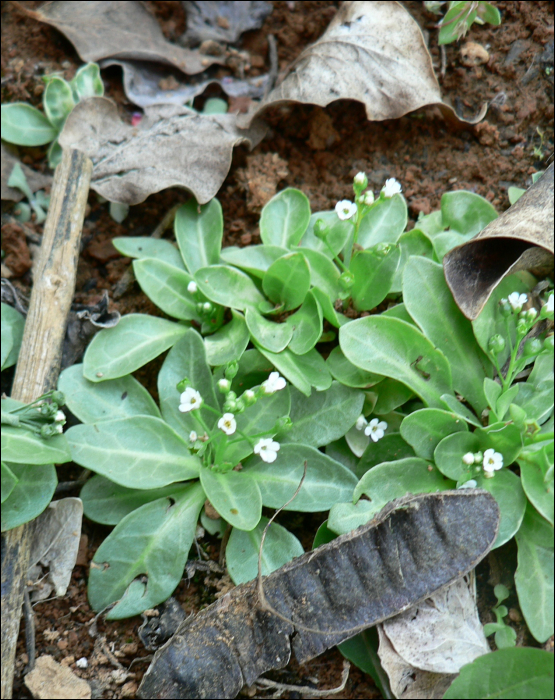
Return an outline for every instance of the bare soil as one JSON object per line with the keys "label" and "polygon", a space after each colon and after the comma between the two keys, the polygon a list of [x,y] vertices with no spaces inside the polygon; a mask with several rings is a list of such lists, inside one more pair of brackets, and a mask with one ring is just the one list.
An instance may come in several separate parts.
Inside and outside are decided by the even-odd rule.
{"label": "bare soil", "polygon": [[[491,102],[485,120],[473,127],[458,130],[447,124],[435,109],[426,109],[394,121],[368,122],[361,104],[342,100],[324,109],[302,105],[270,116],[271,132],[252,153],[237,148],[228,177],[218,195],[225,215],[225,246],[259,244],[258,218],[261,207],[276,191],[292,185],[308,195],[313,210],[330,210],[338,200],[352,196],[352,177],[360,170],[366,171],[374,191],[390,176],[401,181],[412,220],[439,207],[442,193],[455,189],[471,190],[487,198],[500,212],[509,207],[507,191],[510,185],[526,188],[553,150],[553,6],[551,2],[495,2],[502,15],[501,27],[473,25],[467,39],[481,45],[489,54],[486,64],[470,65],[460,48],[465,41],[445,47],[445,74],[440,80],[444,95],[464,117],[476,114],[485,101]],[[149,660],[137,634],[140,617],[111,623],[99,618],[95,638],[90,633],[94,616],[86,597],[88,563],[110,529],[85,520],[79,558],[67,596],[35,604],[36,656],[49,654],[90,683],[96,698],[133,698]],[[27,101],[39,105],[44,84],[40,76],[57,70],[70,80],[81,62],[70,42],[54,29],[24,16],[16,3],[2,2],[2,102]],[[172,205],[186,201],[188,193],[175,189],[158,193],[132,209],[122,225],[115,223],[92,191],[85,221],[75,303],[96,304],[105,289],[110,293],[131,261],[118,254],[110,240],[116,236],[149,235]],[[285,70],[307,44],[319,38],[341,3],[324,0],[313,2],[274,2],[274,10],[261,29],[244,35],[241,48],[251,52],[251,76],[268,71],[268,34],[276,37],[280,70]],[[35,245],[22,227],[2,219],[3,272],[23,294],[29,293]],[[334,649],[300,668],[294,663],[273,677],[283,683],[308,685],[317,689],[332,688],[339,682],[343,657]],[[175,594],[188,615],[207,605],[230,583],[228,578],[198,573],[190,582],[182,580]],[[479,584],[509,582],[515,551],[509,546],[496,551],[478,570]],[[160,22],[167,39],[174,40],[186,27],[181,2],[146,2]],[[427,36],[438,76],[442,61],[433,17],[425,13],[422,3],[404,2]],[[307,549],[326,513],[304,517],[288,513],[280,520],[297,533]],[[381,698],[370,677],[353,667],[346,689],[337,698]],[[111,309],[162,315],[135,285],[125,296],[111,303]],[[107,94],[117,102],[123,114],[135,111],[124,95],[118,68],[102,72]],[[22,680],[27,660],[23,624],[18,646],[14,698],[31,697]],[[534,644],[527,635],[515,599],[509,599],[511,621],[519,630],[519,643]],[[39,171],[47,172],[44,149],[25,149],[24,161]],[[154,394],[159,362],[136,374]],[[218,560],[220,541],[208,536],[199,543],[210,558]],[[75,478],[79,471],[64,467],[60,480]],[[480,600],[485,622],[487,611],[495,601]],[[26,228],[40,237],[42,227],[31,222]],[[75,661],[86,656],[88,668],[77,668]],[[35,8],[41,3],[31,2],[20,4]],[[231,108],[244,109],[246,104],[236,103]],[[302,697],[293,691],[283,697]]]}

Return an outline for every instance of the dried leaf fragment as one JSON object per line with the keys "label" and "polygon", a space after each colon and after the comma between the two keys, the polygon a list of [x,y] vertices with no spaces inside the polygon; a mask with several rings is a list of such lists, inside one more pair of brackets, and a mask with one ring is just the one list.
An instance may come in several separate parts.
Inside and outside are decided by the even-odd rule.
{"label": "dried leaf fragment", "polygon": [[159,62],[173,65],[186,74],[195,74],[201,72],[214,63],[223,63],[220,58],[206,55],[171,44],[165,38],[156,20],[147,10],[142,3],[132,0],[125,2],[119,2],[115,0],[96,0],[60,1],[47,2],[35,11],[19,6],[27,15],[53,26],[61,32],[72,42],[83,61],[96,61],[109,57]]}
{"label": "dried leaf fragment", "polygon": [[61,147],[79,149],[93,160],[92,188],[110,201],[134,205],[143,201],[151,194],[173,186],[185,187],[192,192],[200,204],[206,203],[216,195],[229,170],[234,146],[245,142],[253,148],[265,135],[265,127],[256,123],[249,131],[236,128],[235,115],[202,115],[185,107],[176,105],[161,105],[147,108],[139,126],[134,127],[120,121],[115,104],[106,98],[91,98],[78,104],[68,118],[59,139]]}

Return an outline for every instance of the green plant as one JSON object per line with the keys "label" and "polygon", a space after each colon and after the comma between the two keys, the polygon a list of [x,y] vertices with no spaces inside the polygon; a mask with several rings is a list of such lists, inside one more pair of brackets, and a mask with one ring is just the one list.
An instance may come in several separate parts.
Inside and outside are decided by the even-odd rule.
{"label": "green plant", "polygon": [[[438,43],[442,45],[454,42],[465,36],[473,23],[483,24],[487,22],[495,26],[501,25],[501,17],[498,9],[488,2],[463,0],[461,1],[449,2],[449,7],[445,16],[439,23],[440,30]],[[434,14],[439,14],[441,7],[445,2],[425,2],[426,9]]]}
{"label": "green plant", "polygon": [[29,203],[22,202],[18,203],[14,209],[14,215],[17,220],[24,222],[29,221],[31,216],[31,210],[35,211],[36,223],[42,223],[46,218],[46,214],[50,201],[50,197],[40,190],[34,194],[29,186],[21,165],[17,162],[13,168],[7,183],[9,187],[17,188],[24,194]]}
{"label": "green plant", "polygon": [[48,157],[49,165],[53,168],[59,163],[61,156],[61,149],[58,143],[58,137],[68,116],[78,102],[89,97],[104,95],[104,89],[98,65],[94,63],[89,63],[78,69],[73,79],[69,82],[57,75],[43,76],[46,86],[43,96],[44,113],[26,103],[3,104],[1,108],[1,118],[2,138],[7,142],[22,146],[39,146],[49,144]]}
{"label": "green plant", "polygon": [[494,589],[494,593],[498,601],[496,606],[492,610],[496,617],[496,622],[484,625],[484,633],[487,637],[495,633],[495,643],[499,649],[514,647],[516,642],[516,632],[502,620],[508,613],[506,606],[500,604],[509,597],[509,590],[502,584],[497,584]]}
{"label": "green plant", "polygon": [[10,398],[2,398],[1,424],[1,440],[2,452],[1,475],[2,532],[23,524],[37,517],[50,503],[57,484],[57,476],[54,464],[60,464],[71,460],[69,448],[65,437],[62,433],[65,417],[59,406],[64,406],[64,398],[60,391],[48,392],[32,403],[25,404]]}
{"label": "green plant", "polygon": [[1,350],[0,354],[2,371],[16,364],[20,349],[25,322],[23,315],[9,305],[1,302]]}

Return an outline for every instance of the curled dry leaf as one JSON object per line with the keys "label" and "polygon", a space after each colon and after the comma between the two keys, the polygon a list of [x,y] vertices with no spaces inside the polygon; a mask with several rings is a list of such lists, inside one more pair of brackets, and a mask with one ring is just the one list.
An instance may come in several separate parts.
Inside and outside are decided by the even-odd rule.
{"label": "curled dry leaf", "polygon": [[494,289],[506,276],[522,270],[529,270],[538,276],[549,274],[553,269],[554,241],[554,166],[552,163],[541,178],[529,188],[515,204],[488,225],[471,240],[452,250],[443,259],[446,280],[461,311],[471,320],[477,318]]}
{"label": "curled dry leaf", "polygon": [[15,154],[3,143],[1,145],[1,199],[17,202],[23,199],[24,195],[19,189],[11,187],[7,184],[15,164],[20,163],[22,169],[32,193],[51,185],[52,181],[52,177],[35,171],[23,164]]}
{"label": "curled dry leaf", "polygon": [[61,1],[47,2],[35,11],[19,6],[28,16],[53,26],[65,35],[73,44],[80,57],[85,61],[98,61],[103,58],[112,57],[159,62],[172,65],[188,75],[202,72],[210,65],[223,62],[221,58],[207,55],[171,44],[165,38],[157,21],[147,10],[141,2],[131,1],[125,2],[92,0],[94,1]]}
{"label": "curled dry leaf", "polygon": [[225,77],[220,80],[214,79],[206,80],[192,84],[190,80],[182,81],[177,71],[169,72],[167,68],[144,62],[107,59],[100,64],[102,68],[114,65],[122,67],[124,79],[123,83],[126,96],[134,104],[142,108],[158,104],[174,104],[183,105],[204,92],[209,85],[219,85],[226,94],[231,97],[240,97],[247,96],[253,99],[260,99],[264,94],[268,80],[268,75],[258,76],[242,80],[231,77]]}
{"label": "curled dry leaf", "polygon": [[[269,108],[293,102],[312,104],[324,107],[336,100],[349,99],[362,102],[365,106],[368,119],[377,121],[398,118],[423,106],[437,105],[446,117],[459,120],[452,108],[443,102],[439,86],[433,70],[432,61],[419,26],[407,11],[398,2],[383,2],[355,1],[344,3],[320,39],[301,53],[285,79],[249,114],[239,117],[239,125],[246,126],[254,118]],[[483,118],[485,112],[476,119]]]}
{"label": "curled dry leaf", "polygon": [[118,116],[116,105],[110,99],[99,97],[86,100],[78,104],[68,118],[59,139],[62,148],[73,148],[84,152],[93,162],[92,188],[108,200],[133,205],[143,201],[151,194],[173,186],[181,186],[191,191],[200,204],[206,203],[216,195],[229,170],[234,145],[244,143],[254,148],[265,135],[265,127],[256,122],[249,130],[237,129],[235,115],[202,115],[185,107],[174,105],[163,105],[146,108],[144,117],[136,127],[123,123]]}
{"label": "curled dry leaf", "polygon": [[233,43],[237,41],[243,32],[260,28],[266,18],[273,10],[272,4],[263,0],[225,0],[217,2],[198,0],[200,1],[183,1],[187,17],[187,31],[180,39],[180,43],[187,46],[193,46],[207,40],[220,41],[226,43]]}

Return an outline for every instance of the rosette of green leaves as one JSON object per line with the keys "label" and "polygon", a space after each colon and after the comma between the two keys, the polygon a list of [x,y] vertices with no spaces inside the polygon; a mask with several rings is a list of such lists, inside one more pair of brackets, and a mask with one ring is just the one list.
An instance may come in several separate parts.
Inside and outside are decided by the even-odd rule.
{"label": "rosette of green leaves", "polygon": [[26,103],[17,103],[3,104],[1,108],[1,116],[2,138],[7,142],[22,146],[39,146],[50,144],[48,152],[48,161],[51,168],[55,168],[61,158],[61,149],[58,143],[58,136],[62,129],[68,116],[78,102],[89,97],[104,95],[104,88],[100,75],[99,65],[93,63],[89,63],[78,69],[73,79],[69,82],[57,75],[44,76],[46,88],[43,94],[43,112]]}
{"label": "rosette of green leaves", "polygon": [[440,29],[438,41],[440,45],[451,43],[465,36],[473,23],[483,24],[487,22],[498,27],[501,23],[501,16],[499,11],[496,7],[489,3],[481,0],[474,2],[466,0],[459,0],[449,3],[449,9],[440,24]]}
{"label": "rosette of green leaves", "polygon": [[[227,470],[205,461],[206,452],[190,441],[191,430],[201,432],[192,412],[179,413],[179,392],[176,386],[185,377],[204,399],[204,405],[221,412],[223,397],[216,387],[224,368],[212,372],[207,359],[206,343],[194,329],[185,330],[168,354],[158,375],[159,408],[140,384],[131,376],[95,383],[84,378],[82,364],[62,371],[59,383],[71,411],[83,422],[67,431],[73,460],[96,473],[81,491],[85,514],[95,521],[116,527],[97,551],[89,580],[89,600],[96,610],[119,600],[108,616],[113,619],[134,615],[167,599],[180,581],[200,516],[204,529],[217,534],[232,526],[226,556],[229,572],[236,583],[256,577],[258,547],[266,521],[262,517],[262,506],[278,508],[291,498],[300,482],[306,461],[306,476],[301,489],[287,509],[305,512],[323,511],[350,498],[357,480],[353,472],[317,448],[339,439],[353,426],[363,407],[363,392],[334,382],[325,390],[307,397],[291,386],[259,400],[237,416],[237,434],[229,438],[220,458]],[[269,533],[263,552],[263,574],[268,573],[303,552],[299,540],[280,526]],[[253,348],[242,355],[231,388],[239,395],[247,389],[257,389],[273,369],[273,363]],[[261,433],[279,442],[280,449],[275,463],[267,463],[253,453],[253,444]],[[224,437],[216,428],[217,416],[202,406],[198,411],[212,433]],[[201,511],[207,498],[222,517],[214,522]],[[286,416],[293,422],[289,431],[284,428]]]}

